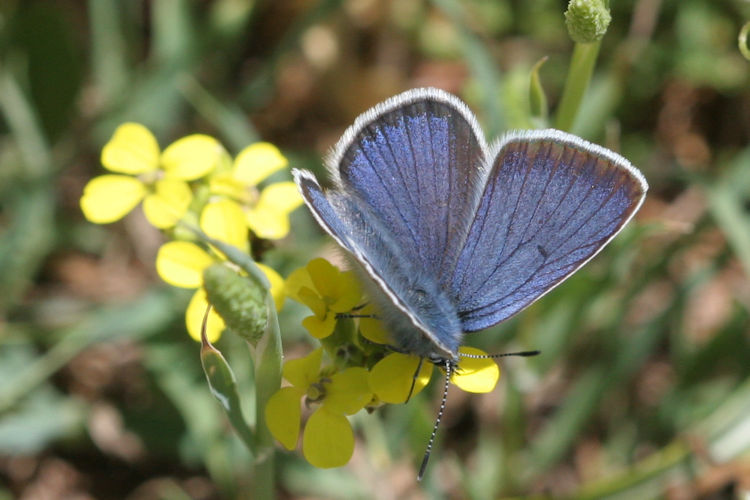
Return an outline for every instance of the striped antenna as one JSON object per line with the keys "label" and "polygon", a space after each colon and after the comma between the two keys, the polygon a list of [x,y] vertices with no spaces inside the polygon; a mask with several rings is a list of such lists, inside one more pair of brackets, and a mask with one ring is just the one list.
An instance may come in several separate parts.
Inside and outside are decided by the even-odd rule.
{"label": "striped antenna", "polygon": [[463,353],[459,352],[460,357],[475,359],[492,359],[511,356],[529,357],[538,355],[542,352],[538,350],[534,350],[532,351],[526,351],[510,353],[493,354],[489,354],[479,355],[475,354]]}
{"label": "striped antenna", "polygon": [[445,369],[446,373],[444,389],[438,414],[423,458],[417,478],[417,481],[421,481],[427,466],[438,427],[440,423],[445,409],[452,367],[451,360],[447,359],[445,361]]}
{"label": "striped antenna", "polygon": [[[434,442],[434,440],[446,406],[448,391],[450,383],[450,379],[453,369],[453,362],[449,359],[444,359],[444,365],[446,374],[443,393],[439,410],[417,477],[417,481],[421,481],[424,475]],[[467,358],[478,359],[496,358],[512,356],[528,357],[540,354],[539,350],[526,351],[510,353],[479,355],[464,353],[459,353],[459,356]],[[421,359],[420,364],[412,382],[412,391],[414,387],[414,382],[421,366]],[[409,394],[411,396],[411,389]]]}

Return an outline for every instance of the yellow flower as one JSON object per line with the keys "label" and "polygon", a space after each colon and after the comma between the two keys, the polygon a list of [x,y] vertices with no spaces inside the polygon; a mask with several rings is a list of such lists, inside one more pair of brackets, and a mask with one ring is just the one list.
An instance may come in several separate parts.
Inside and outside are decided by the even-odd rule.
{"label": "yellow flower", "polygon": [[313,465],[320,468],[338,467],[348,463],[354,448],[354,438],[352,428],[346,416],[358,413],[372,398],[372,392],[369,387],[367,370],[360,367],[351,367],[329,376],[321,374],[322,348],[318,348],[306,357],[286,362],[283,368],[283,377],[293,385],[282,388],[271,397],[265,409],[266,420],[270,431],[283,446],[290,450],[296,446],[299,436],[301,416],[300,401],[304,396],[308,404],[319,405],[308,418],[304,431],[302,448],[305,458]]}
{"label": "yellow flower", "polygon": [[210,237],[232,245],[246,252],[249,250],[249,232],[244,220],[244,215],[241,207],[233,201],[228,199],[219,199],[206,204],[201,213],[199,225],[206,235]]}
{"label": "yellow flower", "polygon": [[461,357],[461,354],[466,354],[480,356],[487,356],[485,352],[479,349],[466,346],[459,347],[459,362],[457,368],[451,375],[451,382],[464,391],[474,393],[484,393],[491,392],[495,387],[500,376],[500,369],[498,364],[491,358],[478,358]]}
{"label": "yellow flower", "polygon": [[[388,403],[402,403],[422,390],[430,380],[433,370],[433,364],[424,359],[417,375],[417,368],[421,362],[419,356],[391,353],[378,362],[371,370],[369,380],[371,388],[379,400]],[[451,382],[466,392],[483,393],[492,391],[495,387],[500,375],[500,368],[492,359],[486,358],[477,359],[464,357],[460,354],[485,355],[483,351],[475,348],[463,346],[459,350],[459,363],[457,369],[451,374]]]}
{"label": "yellow flower", "polygon": [[113,136],[102,150],[101,161],[104,168],[115,173],[95,177],[85,187],[80,202],[83,213],[89,221],[101,224],[114,222],[122,218],[142,201],[145,216],[155,226],[162,229],[174,226],[186,212],[194,196],[187,182],[201,178],[216,168],[219,163],[226,160],[227,154],[217,140],[205,135],[197,134],[179,139],[161,152],[154,136],[145,126],[135,123],[125,123],[117,128]]}
{"label": "yellow flower", "polygon": [[[374,365],[369,374],[370,387],[381,402],[396,404],[405,402],[409,398],[417,394],[429,383],[433,370],[433,363],[422,359],[420,368],[420,357],[398,353],[391,353]],[[417,375],[417,367],[421,369]]]}
{"label": "yellow flower", "polygon": [[[203,282],[203,272],[206,268],[220,259],[211,255],[195,243],[184,241],[172,241],[164,244],[159,250],[156,260],[156,269],[162,279],[173,286],[197,289],[188,305],[185,318],[188,332],[193,339],[199,342],[203,317],[208,304],[205,292],[202,286]],[[274,269],[259,263],[255,263],[266,275],[271,285],[271,292],[278,311],[282,308],[284,297],[284,281]],[[207,335],[209,342],[216,342],[225,328],[224,320],[212,309],[209,315],[207,326]]]}
{"label": "yellow flower", "polygon": [[330,335],[334,330],[337,318],[337,314],[350,312],[359,303],[361,296],[360,287],[352,271],[342,272],[323,258],[317,258],[310,261],[306,267],[297,269],[290,274],[286,281],[285,289],[288,296],[306,305],[312,310],[313,314],[304,319],[302,324],[314,337],[321,339]]}
{"label": "yellow flower", "polygon": [[213,195],[223,197],[225,202],[232,203],[237,207],[227,224],[249,227],[258,237],[268,239],[281,239],[289,233],[289,214],[303,202],[294,182],[288,181],[273,183],[258,192],[257,185],[274,173],[288,166],[288,161],[274,145],[262,141],[249,146],[238,154],[230,171],[217,171],[210,180],[210,190]]}
{"label": "yellow flower", "polygon": [[363,337],[376,344],[392,345],[393,344],[389,334],[383,326],[382,322],[378,318],[378,311],[372,303],[368,303],[367,305],[357,310],[356,315],[360,316],[359,323],[359,330]]}

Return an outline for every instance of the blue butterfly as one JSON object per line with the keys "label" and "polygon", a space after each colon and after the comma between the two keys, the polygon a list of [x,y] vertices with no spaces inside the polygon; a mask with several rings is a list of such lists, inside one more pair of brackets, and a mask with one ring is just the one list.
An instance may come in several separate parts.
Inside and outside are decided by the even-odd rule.
{"label": "blue butterfly", "polygon": [[441,364],[456,364],[464,333],[482,330],[509,318],[560,284],[601,250],[635,214],[644,200],[648,185],[642,174],[619,154],[554,129],[510,132],[488,146],[475,116],[459,98],[440,90],[428,88],[407,91],[383,102],[358,117],[340,139],[326,163],[334,186],[324,191],[310,171],[296,170],[292,173],[306,203],[321,226],[350,253],[373,284],[370,294],[383,313],[383,319],[397,348]]}

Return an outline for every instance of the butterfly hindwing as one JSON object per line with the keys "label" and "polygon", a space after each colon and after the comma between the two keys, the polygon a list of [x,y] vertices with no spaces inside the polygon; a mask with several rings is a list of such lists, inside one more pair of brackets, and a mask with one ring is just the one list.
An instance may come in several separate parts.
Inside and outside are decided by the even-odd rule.
{"label": "butterfly hindwing", "polygon": [[620,156],[568,134],[553,130],[509,134],[499,145],[473,221],[449,284],[456,301],[464,332],[476,331],[494,325],[519,311],[559,284],[595,255],[630,219],[643,201],[647,185],[641,174]]}
{"label": "butterfly hindwing", "polygon": [[324,191],[309,172],[295,170],[295,178],[305,201],[320,224],[347,250],[376,286],[374,297],[385,312],[383,317],[398,346],[417,355],[455,360],[464,333],[483,329],[510,317],[562,282],[597,253],[629,221],[644,199],[647,185],[642,175],[621,156],[555,129],[508,134],[489,151],[474,116],[459,99],[436,89],[414,89],[388,100],[360,116],[339,141],[327,163],[335,186]]}

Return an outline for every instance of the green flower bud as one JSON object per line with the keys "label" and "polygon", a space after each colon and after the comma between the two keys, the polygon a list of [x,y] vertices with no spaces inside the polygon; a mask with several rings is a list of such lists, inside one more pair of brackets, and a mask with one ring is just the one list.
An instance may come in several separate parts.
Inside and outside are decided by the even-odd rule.
{"label": "green flower bud", "polygon": [[268,316],[266,306],[266,295],[267,291],[254,281],[240,275],[234,270],[223,264],[215,264],[208,267],[204,272],[204,286],[209,301],[226,323],[228,328],[255,346],[265,332]]}
{"label": "green flower bud", "polygon": [[611,16],[609,10],[602,0],[570,0],[568,7],[565,13],[566,24],[570,35],[573,40],[578,43],[592,43],[600,40],[606,32],[611,20]]}

